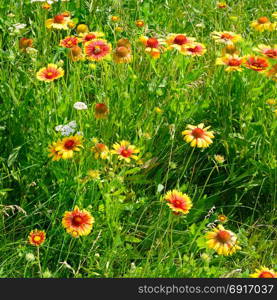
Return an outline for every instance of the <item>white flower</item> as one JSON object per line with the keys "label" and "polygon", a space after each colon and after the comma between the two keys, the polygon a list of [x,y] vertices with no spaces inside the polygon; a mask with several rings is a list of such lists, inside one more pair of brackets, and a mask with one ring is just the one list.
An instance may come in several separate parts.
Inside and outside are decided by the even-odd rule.
{"label": "white flower", "polygon": [[68,125],[64,125],[61,131],[61,134],[64,136],[68,136],[74,133],[75,130],[69,126]]}
{"label": "white flower", "polygon": [[83,136],[84,136],[84,133],[82,131],[78,131],[77,133],[76,131],[76,135]]}
{"label": "white flower", "polygon": [[13,25],[16,30],[20,30],[25,28],[27,25],[25,25],[27,24],[17,23]]}
{"label": "white flower", "polygon": [[76,102],[73,107],[78,110],[84,110],[88,109],[87,105],[83,102]]}
{"label": "white flower", "polygon": [[59,132],[60,131],[61,131],[64,125],[57,125],[55,128],[55,130]]}
{"label": "white flower", "polygon": [[72,121],[67,124],[69,127],[70,127],[74,129],[77,128],[77,124],[75,120]]}

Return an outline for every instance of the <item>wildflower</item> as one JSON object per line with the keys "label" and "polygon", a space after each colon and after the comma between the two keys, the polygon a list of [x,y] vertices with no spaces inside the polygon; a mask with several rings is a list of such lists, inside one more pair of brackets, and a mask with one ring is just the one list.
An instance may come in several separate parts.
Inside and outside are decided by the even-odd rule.
{"label": "wildflower", "polygon": [[61,159],[62,158],[62,154],[57,150],[56,149],[56,148],[58,144],[55,142],[53,142],[49,147],[48,151],[50,152],[48,156],[49,156],[50,158],[51,156],[53,161],[57,161]]}
{"label": "wildflower", "polygon": [[37,79],[41,81],[50,82],[55,80],[63,76],[64,75],[64,71],[62,68],[58,68],[57,65],[53,64],[48,64],[48,66],[43,68],[39,70],[36,74]]}
{"label": "wildflower", "polygon": [[100,171],[98,170],[89,170],[88,172],[88,176],[92,179],[100,179]]}
{"label": "wildflower", "polygon": [[60,46],[67,48],[71,48],[77,45],[78,45],[79,40],[78,39],[77,37],[73,37],[69,36],[64,39],[60,41]]}
{"label": "wildflower", "polygon": [[29,235],[28,239],[30,244],[34,246],[39,246],[43,244],[46,238],[46,233],[43,231],[35,229],[36,230],[32,230],[29,234]]}
{"label": "wildflower", "polygon": [[258,46],[253,48],[254,51],[258,52],[263,55],[269,58],[273,59],[277,59],[277,45],[274,45],[274,47],[269,46],[262,44],[258,45]]}
{"label": "wildflower", "polygon": [[120,19],[120,17],[118,16],[111,16],[110,19],[112,22],[118,22]]}
{"label": "wildflower", "polygon": [[163,113],[163,110],[161,108],[157,107],[155,107],[154,110],[156,113],[161,114]]}
{"label": "wildflower", "polygon": [[226,2],[217,2],[217,8],[223,9],[228,7]]}
{"label": "wildflower", "polygon": [[89,31],[89,29],[87,25],[85,24],[79,24],[76,29],[77,34],[81,34],[88,33]]}
{"label": "wildflower", "polygon": [[184,139],[188,144],[189,142],[192,147],[204,148],[208,147],[212,142],[212,138],[214,138],[213,131],[209,131],[207,130],[211,127],[209,126],[205,128],[204,129],[204,125],[205,124],[201,123],[197,126],[189,125],[187,127],[188,129],[183,131],[181,135],[185,135]]}
{"label": "wildflower", "polygon": [[84,60],[85,58],[85,57],[82,51],[82,48],[78,46],[73,46],[69,51],[68,55],[69,59],[73,61],[74,62],[81,60]]}
{"label": "wildflower", "polygon": [[113,54],[113,60],[117,63],[127,63],[131,62],[132,59],[131,50],[130,48],[124,46],[120,46],[116,48]]}
{"label": "wildflower", "polygon": [[158,39],[153,37],[142,36],[139,40],[145,47],[145,52],[149,54],[151,57],[156,59],[160,57],[161,50],[165,49],[164,48],[163,45],[164,44],[164,40],[162,39]]}
{"label": "wildflower", "polygon": [[277,63],[275,64],[269,68],[265,74],[268,77],[273,80],[277,82]]}
{"label": "wildflower", "polygon": [[91,231],[93,226],[94,220],[94,219],[88,211],[84,209],[80,210],[78,206],[75,206],[74,210],[72,211],[66,211],[64,214],[62,221],[62,225],[71,236],[76,238],[80,236],[84,236],[88,235]]}
{"label": "wildflower", "polygon": [[275,99],[269,99],[265,102],[269,105],[276,105],[277,104],[277,100]]}
{"label": "wildflower", "polygon": [[115,31],[118,32],[123,32],[124,30],[124,28],[119,26],[117,26],[116,28],[115,26]]}
{"label": "wildflower", "polygon": [[138,160],[138,156],[137,155],[133,155],[139,153],[139,151],[136,147],[132,145],[127,141],[124,140],[119,143],[115,143],[113,146],[113,150],[111,150],[111,153],[114,154],[118,155],[119,160],[123,160],[129,163],[131,160],[131,158],[135,160]]}
{"label": "wildflower", "polygon": [[72,106],[77,110],[84,110],[88,109],[87,105],[83,102],[77,102]]}
{"label": "wildflower", "polygon": [[35,257],[33,253],[26,253],[25,257],[28,262],[30,262],[35,261]]}
{"label": "wildflower", "polygon": [[68,125],[63,125],[60,131],[62,136],[69,136],[73,134],[75,130],[75,129]]}
{"label": "wildflower", "polygon": [[41,7],[46,10],[47,10],[51,9],[51,5],[49,3],[45,2],[46,3],[43,3]]}
{"label": "wildflower", "polygon": [[171,50],[173,49],[177,49],[175,50],[181,51],[184,45],[189,44],[195,41],[195,38],[189,37],[188,37],[184,34],[171,34],[166,38],[165,42],[166,42],[168,46],[167,49]]}
{"label": "wildflower", "polygon": [[60,29],[67,30],[68,28],[68,24],[71,20],[69,15],[66,13],[62,13],[64,14],[59,14],[50,19],[46,20],[45,24],[48,29],[55,29],[62,30]]}
{"label": "wildflower", "polygon": [[233,55],[235,54],[239,54],[239,52],[234,44],[227,44],[222,50],[222,55],[224,56],[225,54],[229,54]]}
{"label": "wildflower", "polygon": [[102,143],[98,143],[97,140],[95,144],[91,149],[93,153],[94,151],[94,155],[95,159],[99,159],[99,158],[103,159],[107,159],[109,155],[109,151],[108,147],[104,144]]}
{"label": "wildflower", "polygon": [[82,146],[81,137],[77,135],[74,136],[66,137],[64,138],[60,141],[58,141],[56,146],[55,149],[57,152],[58,150],[62,157],[62,159],[69,159],[73,157],[74,153],[74,151],[80,151],[80,148],[84,147]]}
{"label": "wildflower", "polygon": [[86,33],[82,33],[80,34],[81,38],[81,41],[85,43],[92,40],[98,39],[104,36],[104,33],[100,32],[84,32]]}
{"label": "wildflower", "polygon": [[22,37],[19,41],[19,49],[23,50],[21,51],[26,51],[27,48],[32,47],[33,43],[33,40],[25,37]]}
{"label": "wildflower", "polygon": [[227,54],[224,56],[216,59],[216,65],[223,65],[227,66],[225,69],[225,71],[229,72],[236,71],[242,71],[242,69],[241,67],[245,60],[243,57],[238,57],[237,55],[233,55]]}
{"label": "wildflower", "polygon": [[244,64],[245,67],[253,70],[259,72],[264,71],[269,67],[269,63],[267,59],[263,57],[259,56],[248,56]]}
{"label": "wildflower", "polygon": [[225,255],[225,256],[234,254],[236,251],[241,249],[241,248],[238,244],[237,238],[235,234],[231,231],[229,230],[225,230],[223,226],[222,225],[218,225],[218,227],[213,229],[213,230],[206,233],[207,245],[209,248],[213,249],[220,255]]}
{"label": "wildflower", "polygon": [[271,21],[266,17],[265,16],[258,18],[259,19],[253,21],[250,25],[253,28],[257,31],[261,32],[268,31],[273,31],[275,29],[276,25],[275,23],[271,23]]}
{"label": "wildflower", "polygon": [[220,155],[214,155],[214,158],[217,163],[222,164],[223,164],[225,160],[224,156]]}
{"label": "wildflower", "polygon": [[107,105],[104,103],[96,103],[95,106],[95,118],[98,119],[102,119],[107,118],[107,116],[109,112]]}
{"label": "wildflower", "polygon": [[217,216],[217,220],[221,222],[222,223],[226,223],[228,220],[227,216],[223,215],[224,214],[220,214]]}
{"label": "wildflower", "polygon": [[190,198],[187,194],[184,194],[176,190],[172,190],[167,192],[164,198],[167,202],[167,205],[172,209],[173,213],[178,214],[188,214],[192,206],[192,202]]}
{"label": "wildflower", "polygon": [[136,20],[135,23],[136,26],[139,27],[143,27],[145,24],[143,20]]}
{"label": "wildflower", "polygon": [[250,277],[255,278],[277,278],[277,273],[273,272],[275,271],[266,267],[262,266],[260,269],[256,269],[255,272],[256,273],[250,274]]}
{"label": "wildflower", "polygon": [[106,42],[108,41],[101,39],[96,39],[91,41],[90,41],[85,44],[85,53],[88,59],[91,60],[95,61],[99,61],[105,58],[110,54],[111,50],[111,45]]}
{"label": "wildflower", "polygon": [[272,13],[272,17],[275,18],[277,18],[277,12],[273,12],[275,13]]}
{"label": "wildflower", "polygon": [[231,32],[227,31],[219,32],[217,32],[216,31],[211,33],[212,38],[214,39],[216,43],[220,43],[229,44],[240,42],[242,39],[241,35]]}
{"label": "wildflower", "polygon": [[185,45],[181,48],[180,53],[185,55],[194,56],[201,56],[207,51],[205,46],[203,44],[194,42],[193,43]]}

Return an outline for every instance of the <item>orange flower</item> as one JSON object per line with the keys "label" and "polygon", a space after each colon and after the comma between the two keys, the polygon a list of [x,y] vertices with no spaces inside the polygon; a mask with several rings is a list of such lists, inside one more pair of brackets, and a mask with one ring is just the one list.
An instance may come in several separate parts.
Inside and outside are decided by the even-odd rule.
{"label": "orange flower", "polygon": [[277,273],[274,272],[274,270],[267,268],[263,266],[263,267],[259,268],[261,269],[257,269],[256,268],[255,273],[251,274],[250,277],[255,278],[277,278]]}
{"label": "orange flower", "polygon": [[104,33],[100,32],[90,32],[86,33],[82,33],[80,34],[82,42],[84,42],[85,43],[90,41],[93,40],[100,38],[104,36]]}
{"label": "orange flower", "polygon": [[103,159],[107,159],[109,155],[109,150],[107,146],[105,144],[96,142],[95,144],[96,145],[91,148],[92,152],[96,153],[94,155],[95,159],[99,159],[99,158]]}
{"label": "orange flower", "polygon": [[145,25],[143,20],[136,20],[135,23],[136,26],[139,27],[143,27]]}
{"label": "orange flower", "polygon": [[269,67],[269,63],[267,59],[263,57],[257,56],[248,56],[244,64],[245,67],[253,70],[259,72],[264,71]]}
{"label": "orange flower", "polygon": [[46,10],[49,10],[51,7],[52,6],[48,3],[46,2],[42,4],[42,8]]}
{"label": "orange flower", "polygon": [[111,50],[112,49],[110,44],[108,44],[106,40],[100,39],[96,39],[85,43],[85,53],[88,59],[91,60],[95,61],[99,61],[105,58],[110,54]]}
{"label": "orange flower", "polygon": [[264,74],[268,77],[273,80],[277,82],[277,63],[275,64],[271,67],[268,70],[268,71]]}
{"label": "orange flower", "polygon": [[63,76],[64,74],[64,72],[62,68],[58,68],[57,65],[53,64],[48,64],[48,66],[43,68],[39,70],[36,74],[37,79],[41,81],[50,82],[55,80]]}
{"label": "orange flower", "polygon": [[36,230],[31,231],[29,234],[29,235],[28,239],[30,244],[34,246],[39,246],[43,244],[46,238],[46,233],[43,231],[35,229]]}
{"label": "orange flower", "polygon": [[189,125],[187,126],[188,130],[184,130],[181,134],[185,136],[184,139],[187,143],[190,143],[192,147],[205,148],[209,146],[212,142],[212,138],[214,138],[213,131],[209,131],[207,130],[211,127],[209,126],[205,128],[204,129],[204,124],[202,123],[197,126]]}
{"label": "orange flower", "polygon": [[171,190],[173,191],[168,191],[164,198],[167,202],[167,204],[172,210],[174,214],[188,214],[192,206],[193,206],[190,197],[186,194],[184,194],[176,190]]}
{"label": "orange flower", "polygon": [[227,2],[217,2],[217,8],[223,9],[228,7],[226,3]]}
{"label": "orange flower", "polygon": [[236,71],[242,71],[242,69],[241,67],[245,59],[243,57],[239,57],[236,55],[230,55],[226,54],[225,56],[216,59],[216,65],[223,65],[227,66],[225,69],[225,71],[229,72]]}
{"label": "orange flower", "polygon": [[32,47],[33,43],[33,40],[28,38],[22,37],[19,41],[19,47],[21,50],[26,51],[26,50],[28,47]]}
{"label": "orange flower", "polygon": [[261,44],[256,47],[253,48],[254,51],[258,52],[263,55],[271,59],[277,59],[277,45],[274,45],[274,47],[269,46],[262,44]]}
{"label": "orange flower", "polygon": [[54,18],[46,20],[45,24],[48,29],[52,29],[50,28],[61,30],[61,29],[66,30],[68,29],[68,23],[71,22],[70,15],[69,13],[65,12],[66,13],[59,14],[54,17]]}
{"label": "orange flower", "polygon": [[207,51],[206,48],[203,44],[195,42],[193,42],[193,43],[185,45],[181,48],[180,53],[185,55],[194,56],[201,56]]}
{"label": "orange flower", "polygon": [[82,50],[83,49],[78,46],[73,46],[70,50],[68,54],[68,57],[73,61],[85,60],[85,57],[82,51]]}
{"label": "orange flower", "polygon": [[76,238],[80,236],[84,236],[88,235],[91,231],[93,226],[94,220],[94,219],[88,211],[84,210],[80,210],[78,206],[75,206],[74,210],[72,211],[67,211],[65,212],[62,220],[62,224],[66,230],[71,236]]}
{"label": "orange flower", "polygon": [[113,60],[117,63],[127,63],[131,62],[132,58],[131,51],[131,49],[124,46],[120,46],[116,48],[113,54]]}
{"label": "orange flower", "polygon": [[263,32],[267,30],[269,31],[273,31],[276,27],[276,23],[271,23],[271,22],[267,17],[263,16],[254,21],[250,24],[252,28],[254,28],[256,31]]}
{"label": "orange flower", "polygon": [[118,16],[111,16],[110,19],[112,22],[118,22],[120,19],[120,17]]}
{"label": "orange flower", "polygon": [[69,37],[71,36],[67,37],[64,39],[60,41],[60,46],[67,48],[71,48],[79,44],[77,43],[79,42],[77,37]]}
{"label": "orange flower", "polygon": [[107,116],[109,112],[107,105],[104,103],[96,103],[95,106],[95,118],[98,119],[102,119],[107,118]]}
{"label": "orange flower", "polygon": [[131,160],[131,158],[135,160],[138,160],[138,156],[134,155],[135,154],[139,153],[139,151],[136,147],[132,145],[127,141],[124,140],[119,143],[116,143],[113,145],[113,149],[115,150],[111,150],[111,153],[114,154],[118,155],[118,158],[121,160],[125,160],[126,162],[130,162]]}
{"label": "orange flower", "polygon": [[195,41],[195,38],[189,37],[188,37],[184,34],[170,34],[165,40],[168,45],[168,49],[170,50],[172,49],[176,49],[179,51],[181,50],[184,45],[189,44]]}
{"label": "orange flower", "polygon": [[145,47],[145,52],[149,54],[152,58],[156,58],[155,59],[160,57],[161,51],[165,49],[163,45],[164,44],[164,40],[162,39],[158,39],[153,37],[142,36],[139,40]]}

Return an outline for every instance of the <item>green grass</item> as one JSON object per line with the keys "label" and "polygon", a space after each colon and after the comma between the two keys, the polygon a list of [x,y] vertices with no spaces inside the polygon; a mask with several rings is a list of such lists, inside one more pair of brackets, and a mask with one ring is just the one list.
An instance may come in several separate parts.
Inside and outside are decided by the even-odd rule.
{"label": "green grass", "polygon": [[[241,34],[244,40],[239,47],[243,55],[254,53],[251,49],[259,44],[276,44],[276,31],[260,33],[250,28],[250,22],[261,16],[270,16],[277,8],[272,0],[243,0],[229,1],[229,9],[216,9],[216,1],[171,0],[127,1],[74,1],[54,3],[50,12],[41,9],[41,3],[26,1],[0,2],[1,83],[0,152],[1,173],[0,188],[0,277],[247,277],[262,265],[276,269],[276,116],[266,100],[276,97],[276,83],[261,74],[247,69],[240,73],[226,73],[223,67],[215,65],[215,59],[220,56],[222,45],[214,43],[209,34],[213,31],[231,31]],[[58,45],[61,38],[75,34],[75,29],[68,31],[47,31],[44,20],[66,10],[70,11],[81,23],[89,24],[91,31],[103,31],[114,48],[117,40],[126,36],[132,43],[133,62],[119,65],[109,61],[99,62],[93,71],[87,61],[73,63],[66,56],[66,50]],[[146,31],[147,35],[155,34],[166,37],[168,33],[186,33],[207,46],[206,54],[198,58],[191,58],[169,51],[156,60],[150,59],[136,40]],[[61,137],[54,127],[75,120],[84,135],[84,149],[71,160],[55,162],[48,158],[48,145]],[[230,219],[224,226],[237,234],[242,250],[229,257],[219,256],[205,245],[204,235],[219,213],[223,213]],[[95,158],[90,150],[94,136],[110,147],[116,142],[126,139],[138,147],[145,165],[123,164],[114,159],[112,164]],[[66,233],[61,223],[63,213],[76,205],[89,210],[96,220],[93,229],[88,236],[75,239]],[[183,139],[181,133],[188,124],[196,125],[203,122],[215,132],[214,143],[207,149],[193,149]],[[192,199],[193,207],[187,216],[174,216],[163,199],[165,191],[177,189],[188,194]],[[50,63],[57,63],[64,60],[65,76],[51,83],[40,82],[36,78],[36,71]],[[28,233],[36,228],[46,231],[47,240],[39,249],[40,262],[35,248],[27,243]],[[18,41],[22,36],[32,38],[38,52],[36,60],[18,50]],[[109,105],[109,117],[103,120],[95,119],[93,108],[99,101]],[[98,169],[101,173],[101,180],[82,181],[89,169]],[[115,31],[116,25],[108,21],[111,15],[121,16],[119,24],[125,30],[121,33]],[[12,35],[9,27],[16,23],[28,24],[20,33]],[[73,104],[78,101],[85,102],[90,109],[83,111],[74,110]],[[224,165],[215,165],[213,156],[218,153],[225,157]],[[137,28],[134,23],[138,19],[143,19],[148,28]],[[36,259],[27,261],[26,253],[33,253]],[[154,107],[160,107],[164,113],[157,114]],[[230,16],[238,16],[238,21],[231,20]]]}

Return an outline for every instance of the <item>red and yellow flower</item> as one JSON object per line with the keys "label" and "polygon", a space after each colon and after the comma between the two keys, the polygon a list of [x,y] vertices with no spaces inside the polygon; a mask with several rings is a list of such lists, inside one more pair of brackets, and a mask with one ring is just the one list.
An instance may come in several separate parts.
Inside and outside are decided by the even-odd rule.
{"label": "red and yellow flower", "polygon": [[135,23],[136,26],[139,27],[143,27],[145,24],[143,20],[136,20]]}
{"label": "red and yellow flower", "polygon": [[66,211],[64,214],[62,221],[62,225],[71,236],[76,238],[80,236],[84,236],[88,235],[91,231],[95,220],[94,219],[92,215],[86,210],[85,209],[81,210],[76,205],[73,211]]}
{"label": "red and yellow flower", "polygon": [[185,55],[192,56],[202,56],[207,51],[205,45],[201,44],[203,43],[194,42],[193,43],[184,45],[180,50],[180,53]]}
{"label": "red and yellow flower", "polygon": [[185,35],[187,34],[171,34],[166,38],[165,42],[166,42],[168,46],[167,49],[172,50],[172,49],[176,49],[179,51],[181,51],[183,46],[191,43],[195,41],[195,38],[189,37]]}
{"label": "red and yellow flower", "polygon": [[250,24],[252,28],[253,28],[257,31],[261,32],[268,31],[272,31],[276,28],[276,24],[271,22],[268,17],[262,16],[264,17],[261,17],[256,20],[255,20]]}
{"label": "red and yellow flower", "polygon": [[228,221],[228,217],[222,214],[220,214],[217,216],[217,220],[222,223],[226,223]]}
{"label": "red and yellow flower", "polygon": [[227,3],[225,2],[217,2],[217,8],[223,9],[228,7]]}
{"label": "red and yellow flower", "polygon": [[242,247],[238,246],[237,236],[232,231],[228,230],[226,230],[221,224],[217,226],[219,227],[213,229],[213,230],[206,233],[207,245],[210,248],[215,250],[219,255],[223,255],[226,256],[234,254],[236,251],[242,249],[240,248]]}
{"label": "red and yellow flower", "polygon": [[218,43],[230,44],[235,43],[242,41],[242,36],[233,32],[226,31],[220,32],[216,32],[216,31],[211,33],[212,38]]}
{"label": "red and yellow flower", "polygon": [[110,154],[109,149],[105,144],[97,142],[99,141],[97,140],[95,140],[95,144],[91,149],[92,152],[94,152],[94,155],[95,159],[100,159],[98,158],[104,159],[108,159],[109,155]]}
{"label": "red and yellow flower", "polygon": [[49,147],[48,151],[50,152],[48,156],[53,158],[51,159],[54,161],[59,161],[62,157],[61,151],[60,153],[57,149],[56,151],[56,146],[57,148],[58,144],[57,142],[53,142]]}
{"label": "red and yellow flower", "polygon": [[251,274],[250,273],[250,277],[255,278],[277,278],[277,273],[272,269],[270,269],[266,267],[262,266],[261,268],[255,270],[255,273]]}
{"label": "red and yellow flower", "polygon": [[167,192],[164,198],[167,202],[167,205],[172,209],[173,213],[178,214],[188,214],[193,205],[192,206],[192,202],[190,198],[187,194],[184,194],[176,190],[172,190]]}
{"label": "red and yellow flower", "polygon": [[82,137],[77,135],[73,136],[63,138],[61,141],[58,141],[56,146],[55,147],[55,151],[58,151],[61,156],[62,159],[69,159],[73,157],[75,151],[77,151],[77,152],[81,150],[80,148],[83,148],[82,143]]}
{"label": "red and yellow flower", "polygon": [[273,80],[277,82],[277,63],[275,64],[268,69],[265,74],[268,77]]}
{"label": "red and yellow flower", "polygon": [[244,57],[240,57],[236,55],[231,55],[227,54],[224,56],[216,59],[216,65],[224,65],[226,66],[225,71],[229,72],[236,71],[242,71],[241,65],[242,66],[245,60],[245,58]]}
{"label": "red and yellow flower", "polygon": [[43,244],[46,238],[46,234],[45,231],[43,231],[35,229],[36,230],[32,230],[29,234],[28,240],[31,245],[35,246],[39,246]]}
{"label": "red and yellow flower", "polygon": [[48,66],[40,69],[36,74],[37,79],[41,81],[50,82],[55,80],[63,76],[64,74],[64,70],[56,65],[57,64],[48,64]]}
{"label": "red and yellow flower", "polygon": [[145,52],[149,54],[152,58],[156,59],[160,57],[161,51],[163,51],[165,49],[164,45],[165,43],[163,39],[158,39],[154,37],[141,36],[139,39],[141,43],[145,46]]}
{"label": "red and yellow flower", "polygon": [[251,69],[258,72],[262,72],[266,70],[270,65],[267,59],[263,57],[259,56],[255,56],[251,55],[249,56],[247,56],[245,62],[244,61],[244,66],[249,69]]}
{"label": "red and yellow flower", "polygon": [[263,55],[271,59],[277,59],[277,45],[275,45],[272,47],[267,45],[261,44],[256,47],[253,48],[254,51],[258,52]]}
{"label": "red and yellow flower", "polygon": [[131,159],[138,160],[138,156],[134,154],[140,153],[139,152],[139,150],[134,146],[130,144],[130,142],[124,140],[119,143],[115,143],[113,146],[113,150],[111,150],[111,153],[117,155],[120,160],[123,160],[130,163]]}
{"label": "red and yellow flower", "polygon": [[116,47],[113,54],[113,58],[114,62],[119,63],[128,63],[132,61],[131,49],[125,46],[118,46],[120,47]]}
{"label": "red and yellow flower", "polygon": [[87,58],[90,60],[95,61],[99,61],[108,57],[109,57],[110,54],[112,49],[111,45],[105,40],[101,39],[96,39],[85,43],[85,51],[84,49]]}
{"label": "red and yellow flower", "polygon": [[71,48],[77,45],[78,45],[79,39],[77,37],[71,36],[69,36],[60,41],[60,46],[64,47],[65,48]]}
{"label": "red and yellow flower", "polygon": [[183,131],[181,135],[184,135],[184,139],[188,144],[189,142],[192,147],[204,148],[208,147],[212,142],[212,138],[214,138],[213,131],[209,131],[207,130],[211,127],[209,126],[205,128],[204,129],[204,124],[200,123],[198,126],[188,125],[187,126],[188,129]]}
{"label": "red and yellow flower", "polygon": [[61,29],[66,30],[69,28],[68,23],[71,22],[70,14],[66,12],[65,13],[59,14],[50,19],[46,20],[45,24],[48,29],[52,29],[50,28],[61,30]]}
{"label": "red and yellow flower", "polygon": [[101,32],[86,32],[84,33],[80,33],[79,36],[81,37],[81,41],[84,43],[97,39],[101,38],[105,36],[105,34]]}

